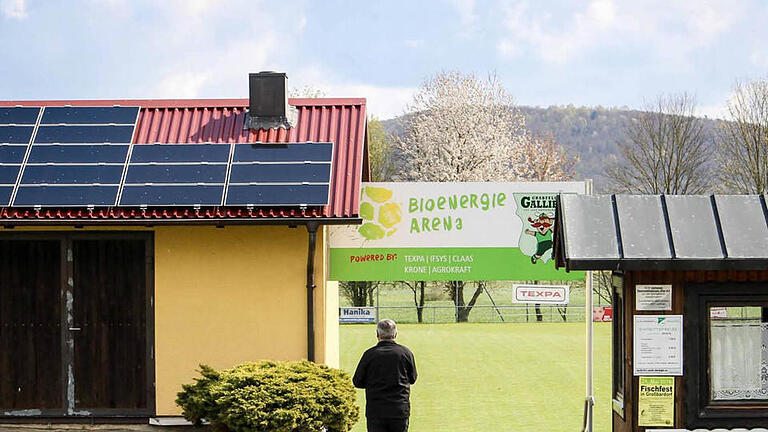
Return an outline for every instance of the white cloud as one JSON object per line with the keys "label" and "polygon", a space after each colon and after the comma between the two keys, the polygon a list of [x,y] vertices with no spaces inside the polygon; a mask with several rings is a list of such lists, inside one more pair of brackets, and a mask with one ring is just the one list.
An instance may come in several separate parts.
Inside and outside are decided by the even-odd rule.
{"label": "white cloud", "polygon": [[451,0],[452,5],[459,15],[462,24],[466,26],[474,24],[477,19],[477,15],[475,9],[476,4],[475,0]]}
{"label": "white cloud", "polygon": [[363,97],[367,99],[367,113],[382,119],[391,118],[403,114],[407,106],[411,101],[417,89],[412,87],[394,86],[382,86],[361,82],[350,82],[318,65],[308,65],[289,78],[289,85],[299,88],[306,86],[322,91],[328,97]]}
{"label": "white cloud", "polygon": [[508,33],[497,43],[497,51],[501,57],[518,56],[523,49],[550,63],[563,64],[584,55],[591,49],[607,45],[627,45],[638,44],[650,47],[658,56],[683,62],[688,53],[698,48],[709,46],[723,34],[731,29],[743,12],[742,0],[713,0],[709,1],[689,0],[652,0],[640,2],[630,2],[610,0],[591,0],[583,9],[566,16],[553,17],[549,12],[531,7],[524,1],[510,1],[504,6],[503,19]]}
{"label": "white cloud", "polygon": [[685,16],[684,22],[690,36],[702,44],[706,44],[714,40],[718,36],[729,29],[733,23],[734,19],[734,15],[738,12],[739,6],[737,1],[732,2],[712,1],[708,2],[700,1],[678,1],[678,9],[682,11],[682,16]]}
{"label": "white cloud", "polygon": [[386,119],[401,115],[405,112],[405,108],[411,101],[416,91],[416,88],[404,87],[395,87],[379,86],[364,84],[331,84],[327,86],[329,96],[338,97],[365,97],[367,100],[367,108],[368,114],[373,115],[381,119]]}
{"label": "white cloud", "polygon": [[178,72],[180,73],[166,75],[157,85],[152,97],[163,98],[194,98],[199,96],[201,90],[211,77],[211,74],[206,72],[199,73],[191,72]]}
{"label": "white cloud", "polygon": [[163,0],[166,2],[180,15],[186,17],[193,17],[200,18],[204,17],[212,10],[222,5],[223,1],[221,0]]}
{"label": "white cloud", "polygon": [[712,119],[727,119],[728,115],[728,111],[726,103],[718,103],[720,104],[706,105],[701,105],[696,107],[696,116],[705,116]]}
{"label": "white cloud", "polygon": [[0,12],[4,16],[8,18],[17,19],[21,20],[27,18],[28,16],[26,9],[26,0],[0,0]]}
{"label": "white cloud", "polygon": [[[399,86],[377,85],[358,73],[346,70],[338,71],[322,61],[312,64],[301,52],[301,27],[305,25],[305,4],[287,2],[281,9],[251,0],[229,0],[225,3],[193,2],[184,13],[178,13],[180,0],[151,3],[153,23],[143,19],[147,5],[129,0],[111,0],[105,4],[92,0],[93,16],[109,15],[111,20],[95,21],[89,32],[103,32],[113,27],[131,27],[137,38],[123,48],[129,50],[129,61],[121,56],[117,59],[127,67],[119,78],[106,74],[105,80],[114,79],[100,84],[111,91],[120,86],[120,93],[109,95],[114,97],[153,98],[248,98],[247,73],[265,70],[285,71],[288,75],[290,86],[296,88],[308,87],[322,91],[328,97],[367,97],[368,113],[384,118],[401,115],[416,89]],[[411,45],[420,46],[423,42],[415,39]],[[108,97],[102,92],[99,97]],[[287,27],[286,22],[294,23]]]}
{"label": "white cloud", "polygon": [[[152,90],[160,97],[247,97],[247,73],[265,70],[285,70],[277,59],[279,43],[276,36],[269,31],[256,37],[240,39],[226,46],[213,50],[204,50],[195,54],[185,56],[167,65],[158,85]],[[190,84],[182,84],[187,79]]]}
{"label": "white cloud", "polygon": [[404,41],[404,45],[409,48],[419,48],[423,46],[424,44],[424,40],[422,39],[408,39]]}
{"label": "white cloud", "polygon": [[612,0],[597,0],[590,3],[586,15],[591,23],[596,24],[600,28],[606,28],[613,24],[616,14],[615,6]]}
{"label": "white cloud", "polygon": [[752,64],[760,68],[768,69],[768,53],[761,51],[755,51],[750,55],[750,60]]}
{"label": "white cloud", "polygon": [[505,14],[505,20],[510,36],[500,41],[497,46],[499,53],[505,56],[520,54],[521,46],[529,46],[534,50],[545,60],[552,63],[565,63],[585,48],[593,45],[601,40],[601,35],[613,27],[616,21],[616,13],[615,6],[611,0],[592,0],[583,12],[576,13],[568,20],[570,24],[562,29],[549,30],[549,27],[557,27],[549,24],[552,16],[544,15],[537,19],[530,14],[527,3],[517,3],[506,9]]}
{"label": "white cloud", "polygon": [[476,32],[477,28],[478,14],[476,10],[476,0],[450,0],[450,3],[458,15],[460,20],[460,25],[457,31],[460,36],[465,37],[471,37]]}
{"label": "white cloud", "polygon": [[303,33],[306,27],[307,23],[307,18],[306,16],[302,16],[299,21],[297,27],[299,33]]}
{"label": "white cloud", "polygon": [[163,48],[169,52],[184,54],[160,58],[162,63],[157,65],[155,84],[143,90],[156,98],[220,98],[225,97],[246,98],[248,89],[247,73],[265,70],[285,71],[289,78],[289,86],[296,88],[308,87],[322,91],[327,97],[367,97],[368,113],[383,118],[390,118],[401,114],[415,92],[412,88],[392,86],[379,86],[368,83],[362,78],[352,80],[329,69],[323,64],[307,64],[305,59],[296,60],[303,20],[298,20],[299,29],[286,30],[282,19],[286,17],[303,16],[303,11],[299,9],[276,11],[265,8],[258,11],[260,26],[243,26],[236,37],[227,37],[218,41],[205,34],[199,34],[199,29],[220,18],[217,14],[227,14],[212,7],[191,12],[182,17],[172,16],[170,6],[166,33],[154,36],[171,44]]}
{"label": "white cloud", "polygon": [[497,45],[497,51],[502,55],[506,57],[515,57],[519,56],[522,52],[519,46],[514,42],[510,40],[500,40]]}
{"label": "white cloud", "polygon": [[[156,4],[158,14],[163,17],[163,26],[153,27],[152,40],[162,40],[163,51],[174,55],[164,55],[160,52],[150,52],[154,57],[143,61],[153,63],[153,67],[147,71],[148,82],[138,83],[136,92],[154,98],[247,97],[247,73],[265,70],[286,70],[283,58],[290,57],[296,38],[294,33],[284,31],[280,24],[282,17],[273,16],[269,10],[251,2],[237,4],[230,2],[226,4],[203,0],[175,0]],[[248,25],[254,14],[259,16],[260,25]],[[252,12],[239,15],[231,15],[234,10]],[[238,28],[237,34],[229,32],[231,28]],[[184,13],[178,13],[178,9],[184,9]]]}

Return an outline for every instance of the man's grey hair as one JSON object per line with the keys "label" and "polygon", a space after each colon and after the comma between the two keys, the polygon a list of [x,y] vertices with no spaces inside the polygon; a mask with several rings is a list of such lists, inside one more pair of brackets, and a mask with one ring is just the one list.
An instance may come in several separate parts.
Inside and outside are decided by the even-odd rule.
{"label": "man's grey hair", "polygon": [[396,324],[393,320],[389,319],[384,319],[379,321],[377,325],[377,335],[380,339],[385,340],[394,340],[397,335],[397,328]]}

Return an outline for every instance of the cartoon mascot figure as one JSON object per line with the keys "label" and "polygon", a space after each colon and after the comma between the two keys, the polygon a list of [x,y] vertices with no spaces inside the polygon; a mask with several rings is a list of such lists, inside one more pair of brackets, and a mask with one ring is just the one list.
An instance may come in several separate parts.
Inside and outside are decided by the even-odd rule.
{"label": "cartoon mascot figure", "polygon": [[528,218],[528,221],[532,229],[526,229],[525,233],[534,237],[537,242],[537,248],[535,253],[531,257],[531,262],[535,264],[539,260],[541,259],[544,253],[552,248],[553,244],[552,238],[553,232],[554,218],[542,212],[537,219]]}

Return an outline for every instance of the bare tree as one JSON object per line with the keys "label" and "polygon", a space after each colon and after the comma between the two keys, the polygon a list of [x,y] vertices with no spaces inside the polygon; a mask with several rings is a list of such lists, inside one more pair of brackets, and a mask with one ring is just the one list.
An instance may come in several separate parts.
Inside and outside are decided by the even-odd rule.
{"label": "bare tree", "polygon": [[425,305],[425,289],[426,281],[403,281],[402,283],[408,287],[413,293],[413,299],[417,314],[417,322],[422,324],[423,320],[423,312]]}
{"label": "bare tree", "polygon": [[[471,311],[475,305],[480,295],[482,294],[486,287],[487,281],[481,281],[471,282],[463,281],[449,281],[445,283],[445,291],[454,303],[456,311],[456,322],[467,322]],[[465,302],[464,288],[471,286],[472,282],[475,284],[475,288],[469,301]]]}
{"label": "bare tree", "polygon": [[718,157],[720,164],[720,176],[724,189],[728,192],[762,194],[768,192],[768,78],[747,82],[738,82],[728,102],[729,121],[721,123],[718,135]]}
{"label": "bare tree", "polygon": [[621,158],[609,162],[606,174],[614,189],[624,192],[647,194],[694,194],[706,192],[710,187],[711,174],[708,162],[710,158],[708,143],[710,138],[705,131],[703,121],[695,116],[696,103],[694,98],[687,94],[659,96],[654,104],[649,106],[625,129],[626,139],[618,144]]}
{"label": "bare tree", "polygon": [[[512,98],[493,74],[482,80],[471,74],[464,74],[457,72],[442,72],[428,79],[416,94],[409,108],[413,113],[407,120],[404,137],[395,139],[395,146],[403,163],[394,179],[403,181],[462,182],[471,181],[506,181],[519,179],[525,171],[523,149],[529,138],[522,115],[515,108]],[[484,282],[477,282],[474,293],[467,304],[464,299],[465,281],[449,282],[450,295],[457,309],[457,322],[464,322],[468,320],[469,313],[485,286]]]}
{"label": "bare tree", "polygon": [[374,306],[373,295],[378,284],[378,282],[363,281],[344,281],[340,283],[340,294],[350,302],[352,306],[360,307],[369,306]]}
{"label": "bare tree", "polygon": [[598,297],[600,304],[612,304],[612,272],[608,271],[595,271],[593,274],[593,291]]}
{"label": "bare tree", "polygon": [[[524,171],[521,176],[526,180],[535,181],[565,181],[572,180],[575,176],[575,166],[579,159],[577,155],[573,154],[557,143],[552,134],[529,134],[529,140],[523,148],[524,164]],[[533,304],[537,322],[543,321],[543,316],[540,304]],[[567,304],[557,308],[563,320],[567,321]],[[529,283],[535,284],[539,281],[530,281]]]}
{"label": "bare tree", "polygon": [[527,145],[523,146],[524,167],[524,171],[520,176],[526,180],[537,181],[565,181],[572,180],[575,176],[575,166],[579,159],[578,155],[573,154],[564,147],[558,144],[551,133],[545,134],[530,134]]}

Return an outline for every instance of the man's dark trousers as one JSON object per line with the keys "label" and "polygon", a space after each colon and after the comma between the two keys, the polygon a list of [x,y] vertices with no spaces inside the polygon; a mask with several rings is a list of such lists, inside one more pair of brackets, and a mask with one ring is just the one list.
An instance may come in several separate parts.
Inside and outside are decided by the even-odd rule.
{"label": "man's dark trousers", "polygon": [[409,418],[367,418],[367,428],[368,432],[408,432]]}

